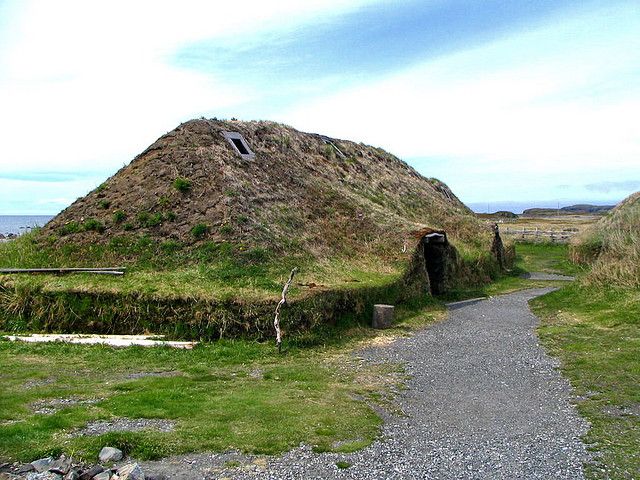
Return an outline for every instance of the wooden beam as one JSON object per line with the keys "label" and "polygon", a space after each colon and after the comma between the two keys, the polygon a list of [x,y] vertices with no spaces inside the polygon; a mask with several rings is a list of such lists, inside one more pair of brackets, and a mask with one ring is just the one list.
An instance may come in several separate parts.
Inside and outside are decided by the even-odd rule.
{"label": "wooden beam", "polygon": [[104,274],[111,275],[123,275],[126,269],[123,267],[97,267],[93,268],[42,268],[20,269],[0,269],[0,274],[15,274],[30,273],[55,274],[78,273]]}

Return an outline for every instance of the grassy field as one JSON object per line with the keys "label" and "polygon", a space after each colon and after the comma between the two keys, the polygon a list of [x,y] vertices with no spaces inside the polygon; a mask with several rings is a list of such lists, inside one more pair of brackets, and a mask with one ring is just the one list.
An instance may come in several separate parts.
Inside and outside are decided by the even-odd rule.
{"label": "grassy field", "polygon": [[[200,346],[192,351],[134,348],[120,349],[67,345],[23,345],[0,341],[1,378],[4,386],[0,393],[0,456],[8,460],[30,460],[41,455],[67,452],[79,457],[92,458],[102,446],[108,443],[122,448],[137,458],[154,458],[182,452],[236,449],[247,452],[274,453],[285,451],[302,442],[313,445],[316,450],[347,451],[368,445],[378,434],[381,421],[371,405],[376,404],[394,409],[391,392],[401,384],[402,372],[396,365],[364,365],[352,356],[352,352],[365,344],[384,342],[444,317],[443,301],[425,297],[419,305],[398,307],[399,322],[393,329],[382,332],[352,325],[347,315],[343,322],[288,339],[286,355],[278,356],[273,344],[247,341],[221,341]],[[114,432],[99,436],[73,435],[91,422],[119,418],[141,418],[172,421],[175,426],[173,431]],[[59,403],[60,399],[73,400],[56,411],[38,414],[39,409]]]}
{"label": "grassy field", "polygon": [[515,272],[537,272],[554,273],[568,275],[575,275],[584,271],[584,268],[570,262],[568,255],[568,246],[563,244],[543,243],[518,243],[517,248],[517,255],[515,267]]}
{"label": "grassy field", "polygon": [[490,283],[477,287],[455,289],[442,296],[443,299],[454,301],[468,298],[492,296],[529,288],[554,286],[561,287],[567,284],[563,281],[534,281],[522,278],[523,274],[531,272],[540,272],[573,275],[579,274],[584,268],[572,264],[568,259],[569,246],[565,244],[559,244],[547,242],[539,242],[535,243],[516,243],[516,255],[514,266],[510,271],[498,276]]}
{"label": "grassy field", "polygon": [[562,359],[562,371],[571,381],[579,396],[578,409],[591,423],[592,427],[585,439],[597,452],[594,463],[587,466],[589,477],[600,479],[637,479],[640,471],[640,239],[640,193],[636,193],[624,200],[611,212],[585,230],[573,243],[570,250],[572,258],[586,266],[586,270],[577,283],[532,301],[533,310],[542,318],[540,336],[550,352]]}
{"label": "grassy field", "polygon": [[[0,391],[0,460],[30,461],[45,455],[65,452],[80,458],[93,459],[104,444],[117,446],[137,458],[155,458],[183,452],[237,450],[258,453],[279,453],[305,442],[319,451],[347,452],[367,446],[378,434],[381,421],[372,405],[391,406],[392,390],[399,387],[403,374],[398,365],[365,365],[350,353],[371,342],[383,342],[441,318],[444,310],[438,303],[398,309],[399,321],[393,329],[382,332],[359,327],[337,327],[312,335],[302,336],[291,342],[283,355],[278,355],[272,344],[246,341],[221,341],[196,347],[191,351],[156,348],[118,348],[54,344],[34,345],[0,341],[0,377],[3,387]],[[174,425],[173,431],[112,432],[97,436],[78,435],[88,423],[119,418],[166,420]]]}
{"label": "grassy field", "polygon": [[580,412],[591,424],[591,429],[584,440],[598,452],[594,463],[586,466],[590,478],[607,479],[636,479],[640,468],[640,292],[636,290],[617,290],[585,287],[575,284],[531,301],[533,310],[543,320],[538,332],[543,343],[553,355],[561,359],[563,374],[570,379],[578,397],[577,406]]}
{"label": "grassy field", "polygon": [[[78,457],[92,459],[104,444],[116,445],[137,458],[155,458],[184,452],[238,450],[257,453],[279,453],[305,442],[319,451],[351,451],[370,444],[377,436],[381,422],[374,405],[393,409],[393,392],[402,385],[403,374],[398,365],[366,365],[351,354],[361,346],[386,342],[444,317],[443,300],[498,294],[530,287],[556,285],[563,288],[533,301],[533,309],[543,320],[538,334],[550,353],[562,360],[562,370],[577,390],[579,410],[593,425],[585,440],[598,451],[597,462],[586,466],[590,478],[632,478],[640,467],[640,435],[639,346],[640,294],[636,291],[605,290],[558,282],[534,282],[519,277],[523,272],[540,271],[582,275],[583,270],[567,262],[568,246],[552,244],[518,244],[515,269],[482,289],[460,290],[424,304],[399,308],[399,322],[394,329],[380,332],[346,323],[290,338],[284,355],[278,355],[272,344],[249,341],[221,341],[196,347],[193,351],[133,348],[124,349],[67,345],[22,345],[0,340],[0,381],[0,460],[28,460],[47,454],[72,453]],[[172,421],[173,431],[112,432],[97,436],[75,435],[91,422],[110,421],[120,418]],[[64,398],[71,402],[56,406]]]}
{"label": "grassy field", "polygon": [[573,230],[582,231],[600,219],[603,215],[575,214],[562,214],[564,215],[542,216],[519,216],[516,218],[495,218],[493,219],[506,227],[516,229],[520,228],[531,229],[539,228],[541,230],[555,230],[559,231],[566,230]]}
{"label": "grassy field", "polygon": [[[601,215],[585,215],[571,215],[520,217],[512,219],[494,219],[499,222],[501,234],[506,238],[510,238],[524,242],[534,242],[538,241],[545,242],[551,240],[557,242],[564,243],[586,231],[597,221],[603,216]],[[523,230],[530,232],[524,236],[518,232]],[[540,232],[536,235],[532,233]]]}

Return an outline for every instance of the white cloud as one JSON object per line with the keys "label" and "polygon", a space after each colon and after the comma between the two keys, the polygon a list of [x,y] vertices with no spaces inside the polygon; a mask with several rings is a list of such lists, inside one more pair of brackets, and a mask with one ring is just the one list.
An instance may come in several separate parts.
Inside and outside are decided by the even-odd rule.
{"label": "white cloud", "polygon": [[[320,98],[310,98],[277,116],[298,128],[377,144],[405,158],[426,157],[452,161],[448,172],[462,193],[474,190],[489,195],[494,178],[530,179],[531,185],[558,184],[560,180],[539,175],[543,170],[570,177],[579,168],[582,185],[600,180],[619,180],[636,165],[640,150],[640,124],[635,120],[640,109],[640,57],[639,14],[631,3],[630,8],[599,12],[506,37],[489,44],[441,58]],[[260,85],[239,87],[225,83],[213,74],[179,69],[170,63],[171,55],[182,47],[204,39],[238,37],[239,43],[260,41],[265,34],[299,27],[321,17],[324,21],[375,0],[249,1],[220,2],[189,0],[178,2],[151,0],[95,2],[72,0],[16,2],[1,10],[16,16],[0,30],[0,131],[2,135],[0,162],[1,172],[72,171],[113,172],[165,132],[186,119],[263,101]],[[97,184],[94,179],[45,186],[41,183],[17,182],[0,184],[0,214],[7,205],[27,204],[35,198],[51,198],[48,211],[63,207],[60,200],[82,195]],[[617,172],[618,178],[598,178],[606,169]],[[516,186],[510,194],[517,195],[523,188]]]}
{"label": "white cloud", "polygon": [[304,129],[360,140],[384,147],[404,158],[426,157],[464,160],[464,170],[482,175],[488,173],[517,178],[552,171],[556,174],[569,175],[577,169],[598,170],[606,164],[610,169],[636,169],[640,152],[640,124],[635,120],[640,107],[640,68],[640,38],[637,34],[640,17],[621,10],[615,18],[606,19],[617,27],[603,31],[598,13],[522,34],[514,34],[490,44],[431,61],[380,80],[298,105],[282,116],[285,121]]}
{"label": "white cloud", "polygon": [[180,69],[169,64],[169,56],[181,46],[193,41],[236,34],[251,37],[258,30],[291,26],[307,21],[317,14],[334,15],[355,7],[364,1],[325,0],[264,2],[241,0],[232,2],[186,1],[130,1],[88,2],[80,0],[60,0],[53,2],[43,0],[27,2],[14,21],[0,50],[0,129],[3,133],[0,168],[7,171],[114,169],[127,162],[164,132],[173,129],[179,122],[213,111],[251,100],[255,92],[222,83],[214,77]]}

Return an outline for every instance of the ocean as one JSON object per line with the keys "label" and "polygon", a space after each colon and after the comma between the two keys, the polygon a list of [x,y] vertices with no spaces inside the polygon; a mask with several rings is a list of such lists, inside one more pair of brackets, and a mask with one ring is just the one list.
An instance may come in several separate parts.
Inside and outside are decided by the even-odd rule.
{"label": "ocean", "polygon": [[29,231],[34,227],[43,226],[54,216],[38,215],[0,215],[0,234],[4,235],[13,234],[19,235]]}

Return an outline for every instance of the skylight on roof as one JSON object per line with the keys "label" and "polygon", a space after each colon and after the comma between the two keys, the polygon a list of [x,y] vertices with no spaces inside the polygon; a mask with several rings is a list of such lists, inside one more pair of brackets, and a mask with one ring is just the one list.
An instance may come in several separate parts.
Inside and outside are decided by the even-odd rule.
{"label": "skylight on roof", "polygon": [[238,132],[226,132],[222,132],[224,136],[236,152],[241,158],[246,159],[254,159],[255,155],[242,135]]}

